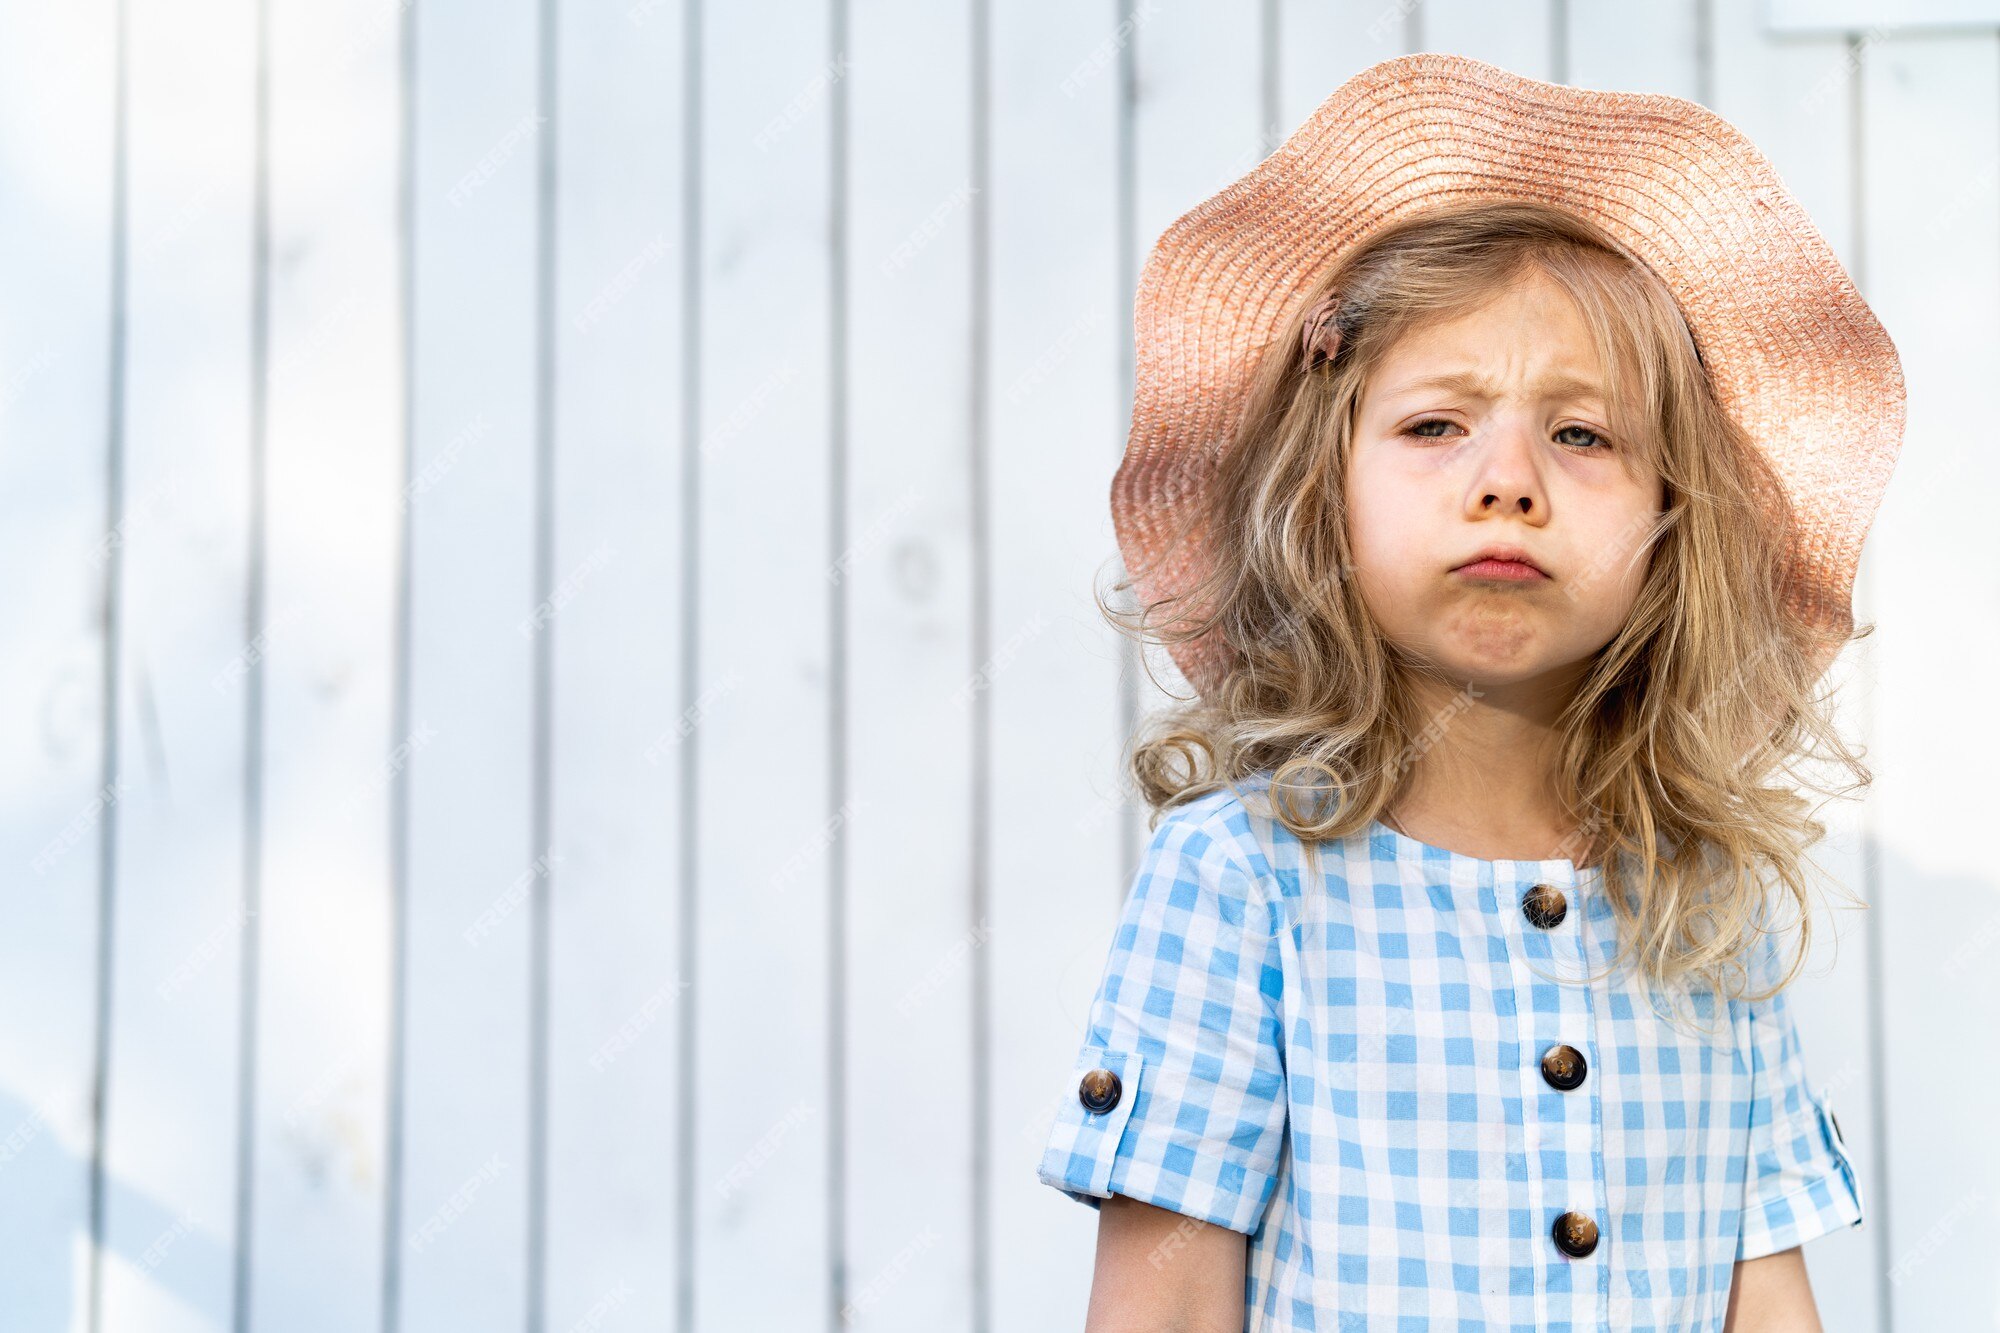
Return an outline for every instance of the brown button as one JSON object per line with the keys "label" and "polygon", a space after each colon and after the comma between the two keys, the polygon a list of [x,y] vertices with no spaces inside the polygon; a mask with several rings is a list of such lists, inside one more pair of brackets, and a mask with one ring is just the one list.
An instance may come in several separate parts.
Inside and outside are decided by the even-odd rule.
{"label": "brown button", "polygon": [[1569,1256],[1581,1258],[1589,1255],[1596,1246],[1598,1238],[1598,1227],[1594,1220],[1584,1214],[1572,1211],[1563,1213],[1556,1218],[1553,1228],[1553,1237],[1558,1247]]}
{"label": "brown button", "polygon": [[1542,1057],[1541,1068],[1543,1076],[1550,1085],[1565,1091],[1573,1089],[1584,1081],[1587,1071],[1587,1062],[1580,1051],[1566,1044],[1559,1044],[1550,1048]]}
{"label": "brown button", "polygon": [[1079,1095],[1082,1105],[1093,1114],[1102,1114],[1114,1108],[1120,1100],[1122,1089],[1120,1080],[1114,1072],[1103,1068],[1097,1068],[1086,1073],[1080,1082]]}
{"label": "brown button", "polygon": [[1558,925],[1565,917],[1567,906],[1566,897],[1558,887],[1547,884],[1537,884],[1531,888],[1522,900],[1523,911],[1528,920],[1537,926],[1546,929]]}

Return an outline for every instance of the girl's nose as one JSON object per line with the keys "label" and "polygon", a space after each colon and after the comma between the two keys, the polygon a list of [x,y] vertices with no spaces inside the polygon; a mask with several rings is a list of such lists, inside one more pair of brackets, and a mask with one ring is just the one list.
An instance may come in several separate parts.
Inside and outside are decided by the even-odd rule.
{"label": "girl's nose", "polygon": [[1488,421],[1482,446],[1474,452],[1477,462],[1469,499],[1475,512],[1509,511],[1540,518],[1547,508],[1536,458],[1537,429],[1520,418],[1497,415]]}

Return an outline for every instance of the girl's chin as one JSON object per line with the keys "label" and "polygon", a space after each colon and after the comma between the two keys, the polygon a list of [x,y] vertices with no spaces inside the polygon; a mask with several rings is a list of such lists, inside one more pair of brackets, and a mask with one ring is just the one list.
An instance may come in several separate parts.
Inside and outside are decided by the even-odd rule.
{"label": "girl's chin", "polygon": [[1588,661],[1589,653],[1579,654],[1569,645],[1553,641],[1548,635],[1535,633],[1531,627],[1518,627],[1510,632],[1488,631],[1435,644],[1427,654],[1446,677],[1478,690],[1501,689],[1572,675]]}

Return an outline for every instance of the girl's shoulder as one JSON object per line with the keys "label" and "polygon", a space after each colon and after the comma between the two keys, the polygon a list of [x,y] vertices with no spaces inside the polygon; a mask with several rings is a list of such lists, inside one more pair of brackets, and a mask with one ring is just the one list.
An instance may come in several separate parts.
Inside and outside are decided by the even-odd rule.
{"label": "girl's shoulder", "polygon": [[1170,850],[1183,853],[1197,844],[1203,857],[1240,878],[1247,896],[1276,910],[1282,919],[1295,919],[1307,891],[1338,896],[1345,892],[1348,843],[1366,844],[1365,833],[1317,844],[1309,861],[1306,847],[1270,808],[1271,771],[1262,769],[1163,809],[1155,826],[1152,853]]}
{"label": "girl's shoulder", "polygon": [[1261,770],[1163,808],[1155,823],[1155,843],[1164,836],[1178,839],[1197,834],[1221,843],[1220,852],[1235,860],[1244,872],[1259,876],[1269,872],[1272,847],[1272,826],[1290,836],[1268,808],[1267,797],[1272,775]]}

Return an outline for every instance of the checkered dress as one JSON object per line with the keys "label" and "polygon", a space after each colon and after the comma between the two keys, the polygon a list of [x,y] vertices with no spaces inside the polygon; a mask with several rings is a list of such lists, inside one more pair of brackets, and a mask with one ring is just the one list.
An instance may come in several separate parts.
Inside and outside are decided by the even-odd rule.
{"label": "checkered dress", "polygon": [[[1617,924],[1597,871],[1562,860],[1487,861],[1424,845],[1382,825],[1321,850],[1318,875],[1260,798],[1269,774],[1183,804],[1162,817],[1136,873],[1038,1177],[1087,1205],[1117,1193],[1247,1234],[1247,1330],[1721,1330],[1734,1261],[1771,1254],[1864,1218],[1857,1179],[1823,1087],[1811,1087],[1785,993],[1755,1005],[1682,991],[1678,1028],[1626,971],[1585,988],[1562,979],[1610,963]],[[1760,951],[1756,990],[1778,979],[1775,938]]]}

